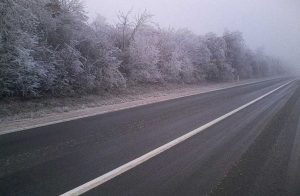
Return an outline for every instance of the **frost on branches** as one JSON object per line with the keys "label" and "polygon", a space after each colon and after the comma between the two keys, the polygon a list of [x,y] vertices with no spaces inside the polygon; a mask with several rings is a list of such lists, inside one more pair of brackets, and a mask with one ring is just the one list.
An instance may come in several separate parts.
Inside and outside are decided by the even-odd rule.
{"label": "frost on branches", "polygon": [[195,34],[185,29],[162,29],[151,21],[152,15],[146,11],[135,16],[132,12],[118,14],[118,23],[114,25],[108,24],[100,14],[90,24],[80,0],[1,0],[0,5],[0,97],[70,96],[107,91],[144,83],[198,83],[204,81],[227,81],[246,78],[259,77],[280,74],[284,71],[279,60],[265,55],[262,50],[253,51],[246,47],[241,32],[225,32],[222,37],[212,33],[203,36]]}

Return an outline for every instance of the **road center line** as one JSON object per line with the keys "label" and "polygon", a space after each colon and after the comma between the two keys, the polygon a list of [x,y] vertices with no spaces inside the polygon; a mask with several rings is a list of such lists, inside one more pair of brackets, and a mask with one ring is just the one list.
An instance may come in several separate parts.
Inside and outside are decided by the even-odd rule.
{"label": "road center line", "polygon": [[290,84],[296,80],[292,80],[261,96],[244,105],[243,105],[228,113],[190,132],[182,136],[147,153],[115,169],[96,178],[61,195],[64,196],[69,196],[80,195],[112,179],[133,168],[160,154],[165,151],[186,140],[208,128],[215,124],[236,113],[253,104],[269,95],[278,90]]}

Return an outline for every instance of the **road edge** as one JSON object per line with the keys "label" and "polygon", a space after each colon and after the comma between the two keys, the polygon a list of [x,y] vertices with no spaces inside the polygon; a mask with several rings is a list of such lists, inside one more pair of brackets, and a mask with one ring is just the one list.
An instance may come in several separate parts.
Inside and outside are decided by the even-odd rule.
{"label": "road edge", "polygon": [[[218,88],[211,90],[209,90],[188,95],[182,95],[170,98],[163,99],[158,101],[156,100],[150,101],[146,103],[139,103],[131,105],[123,106],[120,107],[116,109],[110,109],[99,111],[92,112],[88,114],[80,115],[72,117],[69,117],[58,120],[49,120],[49,122],[37,123],[39,124],[31,125],[26,125],[24,126],[20,125],[19,127],[15,128],[10,128],[10,126],[3,126],[1,131],[1,127],[0,129],[0,136],[3,135],[16,132],[24,131],[30,129],[48,126],[50,125],[62,123],[85,118],[91,117],[103,114],[119,111],[138,107],[161,102],[179,99],[184,97],[188,97],[203,94],[222,90],[229,89],[237,87],[249,85],[264,82],[274,80],[282,78],[286,78],[286,76],[284,77],[277,77],[269,79],[251,82],[239,84],[231,86]],[[48,117],[41,117],[43,118],[31,119],[26,119],[18,121],[13,121],[10,123],[16,123],[23,122],[27,120],[29,121],[27,124],[34,123],[33,121],[37,121],[40,119],[44,119]],[[107,106],[101,106],[99,107],[91,108],[95,110],[100,109],[106,107]],[[125,105],[126,103],[120,103],[120,104],[121,105]],[[110,105],[108,106],[118,105],[120,105],[119,104],[112,104],[114,105]],[[143,101],[141,100],[137,100],[136,102],[140,101]],[[131,102],[127,102],[131,103],[135,102],[135,101]]]}

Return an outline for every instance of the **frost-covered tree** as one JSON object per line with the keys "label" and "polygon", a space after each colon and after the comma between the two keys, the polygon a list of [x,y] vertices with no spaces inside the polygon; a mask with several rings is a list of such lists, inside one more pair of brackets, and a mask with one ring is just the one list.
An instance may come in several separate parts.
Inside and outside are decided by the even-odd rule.
{"label": "frost-covered tree", "polygon": [[117,88],[126,86],[126,80],[119,70],[121,64],[121,60],[119,59],[121,54],[121,50],[115,46],[115,42],[114,31],[113,27],[106,23],[105,18],[99,15],[98,15],[92,23],[92,27],[91,31],[87,32],[87,37],[85,41],[84,41],[86,46],[84,46],[82,51],[87,59],[92,68],[92,72],[95,76],[96,86],[97,89],[102,89]]}
{"label": "frost-covered tree", "polygon": [[210,65],[209,63],[206,67],[206,77],[208,80],[217,81],[222,81],[233,80],[234,78],[234,70],[231,64],[230,64],[226,61],[226,57],[227,47],[226,42],[222,37],[218,37],[218,36],[212,33],[210,33],[205,36],[205,41],[209,50],[210,50],[211,56]]}
{"label": "frost-covered tree", "polygon": [[6,0],[0,4],[0,11],[1,15],[0,20],[1,27],[0,34],[0,88],[0,92],[1,96],[20,96],[24,97],[29,96],[38,96],[41,87],[41,83],[47,71],[47,68],[40,65],[33,57],[37,55],[39,46],[38,28],[38,20],[32,13],[31,6],[35,1],[22,1]]}
{"label": "frost-covered tree", "polygon": [[119,22],[115,25],[108,24],[103,17],[99,15],[90,24],[80,0],[1,0],[0,5],[0,97],[18,96],[23,98],[41,96],[71,96],[106,91],[117,88],[123,88],[129,85],[136,85],[140,83],[163,83],[167,82],[182,83],[197,83],[205,79],[209,81],[222,81],[231,80],[240,76],[241,78],[262,77],[282,73],[282,62],[265,54],[262,50],[252,51],[245,45],[241,32],[225,32],[222,37],[212,33],[204,36],[197,35],[185,29],[176,30],[172,29],[162,29],[150,21],[152,16],[146,11],[133,18],[131,12],[118,14]]}
{"label": "frost-covered tree", "polygon": [[129,47],[129,54],[130,58],[127,67],[129,71],[129,79],[138,82],[157,82],[161,81],[161,75],[158,68],[159,55],[159,51],[157,47],[157,43],[158,41],[156,33],[158,33],[151,28],[147,29],[144,29],[140,32],[135,35],[135,39],[131,43]]}
{"label": "frost-covered tree", "polygon": [[205,67],[210,64],[211,57],[211,53],[206,44],[204,38],[199,36],[195,36],[194,39],[191,39],[191,46],[190,50],[189,55],[194,67],[194,75],[196,79],[196,80],[201,81],[205,79]]}
{"label": "frost-covered tree", "polygon": [[162,75],[162,78],[166,81],[172,82],[173,81],[178,81],[179,79],[180,71],[181,69],[179,64],[177,63],[175,55],[175,44],[172,35],[173,35],[171,31],[165,31],[161,30],[159,33],[159,40],[157,44],[157,47],[159,51],[159,56],[158,67]]}
{"label": "frost-covered tree", "polygon": [[149,14],[146,10],[141,14],[136,15],[132,20],[131,15],[131,11],[130,11],[126,13],[120,12],[118,16],[119,21],[116,26],[115,30],[115,36],[116,46],[120,49],[121,53],[120,57],[121,63],[120,71],[126,76],[128,75],[130,71],[127,67],[129,63],[130,55],[129,47],[132,46],[132,42],[134,42],[136,35],[139,31],[148,26],[148,25],[151,21],[152,16],[153,15]]}
{"label": "frost-covered tree", "polygon": [[172,30],[162,31],[160,33],[159,43],[158,46],[160,53],[159,67],[163,77],[166,81],[170,81],[170,82],[174,81],[179,82],[181,81],[186,82],[195,82],[195,69],[193,60],[194,53],[193,53],[195,46],[193,45],[195,37],[191,34],[189,35],[184,33],[190,33],[189,31],[183,30],[176,31]]}
{"label": "frost-covered tree", "polygon": [[227,48],[226,49],[226,59],[229,64],[234,68],[235,72],[235,74],[239,76],[241,78],[248,78],[251,76],[251,72],[250,67],[247,66],[246,57],[246,49],[244,41],[241,32],[230,32],[226,31],[223,36],[224,39],[226,43]]}

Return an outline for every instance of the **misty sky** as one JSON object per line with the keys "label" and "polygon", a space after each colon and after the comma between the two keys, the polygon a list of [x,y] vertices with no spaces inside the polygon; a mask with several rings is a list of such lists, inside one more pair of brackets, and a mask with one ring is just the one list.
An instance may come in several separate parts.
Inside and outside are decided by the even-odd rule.
{"label": "misty sky", "polygon": [[135,12],[142,12],[145,8],[154,15],[153,20],[158,23],[163,27],[187,28],[198,34],[204,34],[208,32],[214,32],[220,35],[227,29],[231,31],[238,30],[242,32],[247,43],[251,48],[264,47],[266,53],[280,57],[299,67],[300,71],[300,65],[296,64],[300,61],[300,0],[83,0],[90,17],[94,17],[97,12],[106,18],[108,22],[115,23],[118,11],[122,11],[126,12],[131,9]]}

